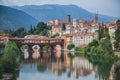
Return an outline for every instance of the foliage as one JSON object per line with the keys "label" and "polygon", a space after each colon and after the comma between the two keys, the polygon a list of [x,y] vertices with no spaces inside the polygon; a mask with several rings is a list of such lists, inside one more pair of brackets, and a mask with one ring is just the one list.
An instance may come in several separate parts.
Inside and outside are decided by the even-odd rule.
{"label": "foliage", "polygon": [[73,57],[74,59],[74,55],[71,53],[66,54],[68,55],[68,57],[72,59]]}
{"label": "foliage", "polygon": [[73,44],[69,44],[67,47],[68,50],[70,50],[74,48],[76,46]]}
{"label": "foliage", "polygon": [[89,42],[89,46],[98,46],[99,44],[97,40],[93,40],[90,44]]}
{"label": "foliage", "polygon": [[48,36],[47,32],[48,34],[48,30],[50,30],[52,28],[50,26],[46,26],[48,25],[42,22],[39,22],[36,27],[33,33],[34,34],[39,34],[43,36]]}
{"label": "foliage", "polygon": [[2,57],[2,64],[4,68],[4,72],[8,73],[12,73],[19,67],[20,61],[20,54],[19,50],[17,46],[14,42],[9,41],[6,45],[4,51],[4,53]]}
{"label": "foliage", "polygon": [[59,33],[54,34],[51,38],[55,38],[55,37],[59,36]]}
{"label": "foliage", "polygon": [[84,48],[75,47],[75,51],[79,51],[84,53]]}
{"label": "foliage", "polygon": [[116,63],[114,68],[115,72],[114,70],[115,75],[114,73],[115,79],[115,80],[119,80],[120,78],[120,62],[119,62],[117,63]]}
{"label": "foliage", "polygon": [[3,66],[0,60],[0,79],[2,77],[3,71]]}
{"label": "foliage", "polygon": [[94,40],[90,43],[89,44],[85,49],[85,53],[88,53],[94,55],[98,55],[106,57],[107,56],[112,56],[113,55],[112,44],[111,44],[109,35],[108,30],[106,27],[100,27],[99,30],[100,28],[99,33],[99,40],[97,41],[98,40]]}
{"label": "foliage", "polygon": [[108,31],[108,28],[104,26],[100,26],[99,29],[98,34],[98,38],[99,40],[104,37],[107,37],[109,40],[110,38]]}
{"label": "foliage", "polygon": [[49,46],[47,44],[45,47],[44,45],[44,50],[47,51],[49,50]]}
{"label": "foliage", "polygon": [[33,34],[34,32],[34,30],[31,24],[30,29],[28,32],[28,34]]}
{"label": "foliage", "polygon": [[101,39],[99,44],[101,45],[99,45],[100,47],[104,52],[104,53],[108,54],[112,54],[113,52],[112,48],[112,44],[110,43],[110,39],[109,41],[106,37]]}
{"label": "foliage", "polygon": [[101,56],[103,55],[95,55],[87,54],[86,56],[89,61],[95,66],[97,66],[98,71],[99,75],[100,76],[101,76],[103,80],[109,80],[110,72],[112,65],[114,62],[115,61],[113,57],[112,59],[112,56],[106,57]]}
{"label": "foliage", "polygon": [[24,27],[21,27],[15,30],[9,29],[11,30],[4,30],[0,32],[1,33],[5,33],[10,35],[10,37],[23,37],[28,34],[36,34],[44,36],[48,36],[48,30],[51,30],[51,27],[50,26],[46,26],[48,25],[42,22],[40,22],[37,24],[38,25],[33,27],[31,24],[30,29],[31,30],[26,31]]}
{"label": "foliage", "polygon": [[120,48],[119,49],[120,45],[119,47],[120,39],[120,20],[118,20],[117,23],[117,30],[115,32],[115,41],[116,39],[114,46],[118,51]]}
{"label": "foliage", "polygon": [[66,25],[64,24],[62,24],[62,30],[65,31],[66,29]]}
{"label": "foliage", "polygon": [[20,48],[23,49],[28,49],[28,45],[24,45]]}
{"label": "foliage", "polygon": [[84,52],[85,48],[83,48],[75,47],[75,55],[78,56],[84,56],[85,50]]}
{"label": "foliage", "polygon": [[[24,37],[26,35],[26,31],[25,28],[21,27],[19,28],[12,33],[11,35],[14,37]],[[11,32],[10,31],[10,33],[11,33]]]}

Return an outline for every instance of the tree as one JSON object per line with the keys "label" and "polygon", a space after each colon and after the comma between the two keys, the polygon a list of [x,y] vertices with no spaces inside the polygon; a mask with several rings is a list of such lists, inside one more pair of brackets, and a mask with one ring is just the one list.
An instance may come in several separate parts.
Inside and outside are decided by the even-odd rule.
{"label": "tree", "polygon": [[24,27],[21,27],[19,28],[15,31],[14,32],[12,35],[14,37],[24,37],[26,34],[26,29],[25,31]]}
{"label": "tree", "polygon": [[119,49],[120,45],[119,47],[120,41],[120,20],[118,20],[117,23],[117,28],[115,32],[115,42],[114,46],[118,51]]}
{"label": "tree", "polygon": [[73,44],[69,44],[67,47],[68,50],[70,50],[74,48],[76,46]]}
{"label": "tree", "polygon": [[112,45],[109,39],[105,37],[101,39],[99,44],[101,45],[99,45],[100,47],[104,52],[104,54],[112,54],[113,53],[112,46]]}
{"label": "tree", "polygon": [[65,31],[66,29],[66,28],[65,24],[62,24],[62,30]]}
{"label": "tree", "polygon": [[51,38],[55,38],[55,37],[59,36],[59,33],[57,33],[52,36],[51,37]]}
{"label": "tree", "polygon": [[2,57],[2,64],[4,68],[4,72],[9,73],[13,73],[16,69],[17,68],[19,67],[20,61],[20,52],[17,46],[14,42],[9,41],[5,46],[4,51],[4,53]]}
{"label": "tree", "polygon": [[39,34],[43,36],[48,36],[48,30],[52,29],[49,27],[51,26],[46,26],[48,25],[42,22],[39,22],[36,27],[33,33],[35,34]]}
{"label": "tree", "polygon": [[98,46],[99,45],[97,40],[93,40],[90,44],[89,42],[89,46]]}
{"label": "tree", "polygon": [[119,80],[120,78],[120,63],[119,62],[115,64],[114,71],[115,80]]}
{"label": "tree", "polygon": [[3,71],[3,66],[0,60],[0,79],[2,77]]}
{"label": "tree", "polygon": [[44,45],[44,50],[47,51],[48,51],[49,47],[47,44],[45,47]]}
{"label": "tree", "polygon": [[30,29],[28,32],[28,34],[33,34],[34,30],[32,26],[31,24]]}

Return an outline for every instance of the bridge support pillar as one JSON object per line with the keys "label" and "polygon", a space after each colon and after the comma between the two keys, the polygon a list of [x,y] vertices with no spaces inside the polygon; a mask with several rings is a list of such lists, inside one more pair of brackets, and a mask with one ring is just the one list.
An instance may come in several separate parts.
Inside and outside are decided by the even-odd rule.
{"label": "bridge support pillar", "polygon": [[64,60],[64,45],[61,45],[61,58],[63,62]]}
{"label": "bridge support pillar", "polygon": [[33,52],[34,52],[32,48],[33,46],[28,45],[28,48],[29,58],[33,58],[32,57]]}
{"label": "bridge support pillar", "polygon": [[54,53],[55,49],[54,47],[56,46],[51,45],[50,48],[51,54],[51,58],[54,57]]}
{"label": "bridge support pillar", "polygon": [[43,53],[44,51],[43,46],[40,46],[40,57],[42,58],[43,57]]}

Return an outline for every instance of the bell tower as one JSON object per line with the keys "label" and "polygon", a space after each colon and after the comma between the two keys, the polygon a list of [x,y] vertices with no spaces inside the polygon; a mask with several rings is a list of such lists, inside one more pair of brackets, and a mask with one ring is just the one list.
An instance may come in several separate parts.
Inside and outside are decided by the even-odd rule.
{"label": "bell tower", "polygon": [[70,23],[71,23],[71,16],[69,15],[67,15],[67,22]]}
{"label": "bell tower", "polygon": [[98,23],[98,14],[95,14],[94,17],[94,23]]}

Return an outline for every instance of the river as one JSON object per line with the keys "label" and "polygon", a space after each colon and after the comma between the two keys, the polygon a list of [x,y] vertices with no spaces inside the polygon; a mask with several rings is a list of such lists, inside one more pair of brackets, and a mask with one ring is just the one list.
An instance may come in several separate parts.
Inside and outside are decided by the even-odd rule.
{"label": "river", "polygon": [[[88,58],[84,57],[78,57],[76,56],[72,58],[68,57],[67,52],[64,52],[64,55],[62,59],[59,54],[60,53],[54,53],[54,57],[51,58],[50,53],[43,53],[44,55],[40,58],[36,57],[35,59],[35,54],[31,58],[27,57],[29,58],[24,57],[22,60],[20,67],[19,76],[18,74],[17,80],[115,80],[115,63],[114,63],[107,61],[108,62],[104,61],[103,63],[97,64],[92,63]],[[118,64],[120,64],[120,62],[115,62]],[[37,53],[36,56],[38,55]],[[45,56],[48,55],[50,56]],[[120,71],[120,66],[119,69]],[[116,75],[118,75],[117,73]]]}

